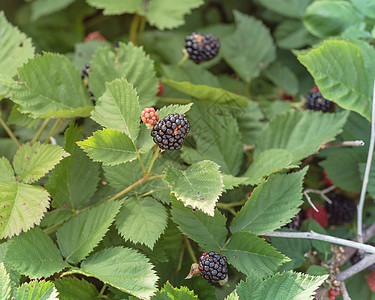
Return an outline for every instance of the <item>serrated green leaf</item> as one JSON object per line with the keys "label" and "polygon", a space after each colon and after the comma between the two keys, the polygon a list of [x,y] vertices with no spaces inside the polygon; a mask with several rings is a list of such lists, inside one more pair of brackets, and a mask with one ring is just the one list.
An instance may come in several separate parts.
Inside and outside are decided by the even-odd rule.
{"label": "serrated green leaf", "polygon": [[7,123],[9,125],[18,125],[36,130],[41,121],[40,119],[35,119],[31,118],[29,114],[25,114],[21,113],[18,109],[20,106],[16,104],[12,107],[12,109],[8,118]]}
{"label": "serrated green leaf", "polygon": [[18,236],[11,239],[4,260],[4,262],[8,264],[22,274],[34,278],[48,277],[54,273],[60,271],[69,266],[62,258],[62,256],[50,237],[42,231],[38,226],[26,232],[22,233]]}
{"label": "serrated green leaf", "polygon": [[53,282],[49,281],[42,280],[40,281],[35,280],[33,281],[22,284],[18,290],[17,290],[15,299],[20,300],[38,299],[43,300],[57,300],[59,299],[58,295],[59,295],[55,287]]}
{"label": "serrated green leaf", "polygon": [[294,18],[299,18],[303,17],[306,7],[314,0],[259,0],[259,3],[264,6],[268,9],[277,13],[284,16]]}
{"label": "serrated green leaf", "polygon": [[[2,46],[0,52],[0,73],[8,75],[12,77],[17,74],[17,68],[34,56],[34,48],[32,45],[31,39],[26,36],[25,34],[21,33],[17,27],[15,27],[8,22],[2,10],[0,13],[0,44],[4,46]],[[3,94],[1,87],[0,89],[0,95]]]}
{"label": "serrated green leaf", "polygon": [[98,291],[94,285],[83,279],[64,277],[65,278],[57,279],[54,281],[56,288],[59,293],[59,299],[64,300],[74,300],[78,299],[83,300],[91,300],[95,299],[98,295]]}
{"label": "serrated green leaf", "polygon": [[70,156],[61,161],[56,167],[49,178],[48,184],[45,186],[53,199],[52,207],[69,208],[72,210],[83,207],[95,193],[99,179],[99,165],[92,162],[75,143],[77,141],[83,138],[83,135],[76,126],[72,123],[65,133],[65,150],[69,152]]}
{"label": "serrated green leaf", "polygon": [[111,47],[100,47],[95,54],[93,59],[90,64],[89,87],[97,99],[105,93],[105,83],[110,82],[118,78],[124,78],[134,86],[138,94],[141,107],[151,106],[155,104],[157,98],[156,95],[158,91],[158,80],[154,69],[153,62],[146,54],[143,49],[144,48],[134,46],[132,43],[125,44],[121,42],[116,50]]}
{"label": "serrated green leaf", "polygon": [[258,155],[250,166],[247,170],[242,176],[249,178],[248,182],[253,185],[260,183],[263,179],[263,178],[279,171],[285,168],[287,169],[292,168],[297,166],[292,165],[293,159],[293,155],[289,151],[282,149],[270,149],[262,152]]}
{"label": "serrated green leaf", "polygon": [[0,238],[11,237],[16,234],[18,234],[31,228],[35,225],[39,224],[49,204],[49,195],[46,190],[41,187],[28,185],[22,183],[18,183],[14,179],[14,182],[4,183],[0,182],[0,214],[1,218],[0,227]]}
{"label": "serrated green leaf", "polygon": [[350,0],[351,4],[357,9],[364,15],[369,18],[374,19],[375,19],[375,3],[371,1],[363,0]]}
{"label": "serrated green leaf", "polygon": [[171,191],[177,198],[179,200],[183,202],[185,206],[189,205],[193,208],[199,209],[210,216],[214,216],[214,211],[216,203],[222,192],[223,186],[223,181],[221,173],[219,171],[219,166],[213,162],[205,160],[194,164],[185,171],[182,171],[169,167],[165,170],[166,176],[164,179],[170,187]]}
{"label": "serrated green leaf", "polygon": [[249,232],[236,232],[231,237],[228,243],[222,251],[222,254],[228,258],[229,263],[241,272],[245,274],[250,274],[252,271],[261,276],[269,275],[275,272],[281,264],[290,261],[290,259],[278,252],[264,240]]}
{"label": "serrated green leaf", "polygon": [[84,211],[63,224],[58,230],[56,234],[57,236],[57,241],[62,254],[70,263],[77,263],[86,257],[100,242],[112,223],[121,206],[121,201],[114,201],[109,203],[105,202],[99,205]]}
{"label": "serrated green leaf", "polygon": [[162,81],[177,90],[193,97],[202,101],[212,103],[219,105],[230,105],[238,107],[247,107],[247,98],[243,96],[229,92],[220,88],[216,88],[204,85],[193,84],[189,82],[180,82],[168,79]]}
{"label": "serrated green leaf", "polygon": [[167,116],[169,114],[175,113],[184,114],[188,112],[193,104],[194,103],[189,103],[191,104],[183,105],[171,105],[162,107],[161,109],[157,110],[158,115],[160,120]]}
{"label": "serrated green leaf", "polygon": [[0,299],[2,300],[6,300],[10,299],[11,293],[11,284],[10,277],[3,263],[1,261],[0,263]]}
{"label": "serrated green leaf", "polygon": [[32,183],[43,177],[46,174],[57,164],[65,157],[69,156],[69,153],[65,152],[59,145],[41,144],[39,141],[34,143],[28,143],[21,146],[16,153],[13,160],[13,164],[15,172],[19,181],[26,183]]}
{"label": "serrated green leaf", "polygon": [[237,187],[241,185],[250,185],[252,184],[247,177],[235,177],[231,175],[225,174],[221,174],[223,175],[224,191],[228,190],[232,190],[235,187]]}
{"label": "serrated green leaf", "polygon": [[10,163],[5,157],[1,157],[0,160],[0,183],[14,183],[15,181],[14,172],[12,167]]}
{"label": "serrated green leaf", "polygon": [[[324,41],[322,46],[312,50],[306,54],[298,55],[298,59],[310,72],[324,97],[336,103],[346,109],[355,111],[370,120],[371,110],[372,92],[374,73],[373,69],[371,74],[366,72],[364,61],[364,57],[361,50],[357,45],[344,41],[331,40],[333,41]],[[348,74],[356,74],[358,75],[354,78]],[[341,63],[345,60],[345,64]]]}
{"label": "serrated green leaf", "polygon": [[257,77],[276,57],[276,49],[268,28],[264,26],[261,22],[254,18],[236,11],[234,13],[236,21],[236,29],[234,33],[224,38],[222,42],[222,53],[225,60],[240,76],[245,82],[249,82],[253,78]]}
{"label": "serrated green leaf", "polygon": [[139,120],[141,113],[141,109],[140,107],[137,93],[133,86],[124,79],[121,78],[108,83],[106,83],[106,89],[103,95],[98,100],[91,118],[106,128],[118,130],[125,133],[135,142],[139,132]]}
{"label": "serrated green leaf", "polygon": [[236,290],[234,290],[231,294],[226,297],[225,300],[239,300],[239,297]]}
{"label": "serrated green leaf", "polygon": [[92,40],[88,42],[75,43],[74,48],[74,56],[72,59],[73,64],[80,70],[83,70],[87,64],[91,61],[95,53],[99,47],[103,47],[108,46],[111,44],[107,41],[99,40]]}
{"label": "serrated green leaf", "polygon": [[258,234],[277,229],[289,222],[289,220],[297,214],[299,210],[298,206],[302,205],[302,185],[303,179],[308,169],[290,174],[275,174],[269,177],[267,181],[262,183],[256,188],[253,191],[250,198],[233,220],[230,227],[232,232],[243,231],[249,231]]}
{"label": "serrated green leaf", "polygon": [[129,248],[117,247],[113,247],[98,252],[83,261],[79,272],[87,275],[96,277],[104,282],[130,294],[143,299],[149,299],[156,291],[156,284],[158,277],[155,273],[152,266],[146,257],[135,250]]}
{"label": "serrated green leaf", "polygon": [[95,7],[99,9],[104,9],[103,14],[106,15],[117,15],[125,13],[133,13],[137,12],[139,13],[143,11],[143,4],[144,6],[143,0],[129,0],[125,1],[121,0],[86,0],[86,2],[90,5]]}
{"label": "serrated green leaf", "polygon": [[178,227],[182,233],[186,235],[191,239],[198,243],[205,251],[213,251],[218,252],[224,244],[228,233],[226,227],[226,218],[216,209],[213,218],[199,211],[193,211],[189,208],[187,208],[179,201],[172,201],[172,218],[178,225]]}
{"label": "serrated green leaf", "polygon": [[146,197],[138,199],[134,197],[132,197],[125,200],[119,213],[116,219],[116,227],[121,235],[125,240],[129,240],[135,243],[140,243],[145,245],[152,249],[155,243],[166,228],[168,215],[163,205],[158,202],[154,199],[150,197]]}
{"label": "serrated green leaf", "polygon": [[260,134],[256,142],[256,146],[254,154],[255,158],[263,151],[275,148],[288,150],[293,155],[294,163],[312,154],[318,150],[322,144],[326,143],[333,140],[335,136],[341,132],[348,116],[348,112],[344,111],[340,113],[324,114],[319,112],[307,111],[302,112],[294,111],[290,111],[277,118],[272,119],[264,128]]}
{"label": "serrated green leaf", "polygon": [[94,132],[94,134],[86,140],[78,142],[77,143],[89,156],[94,161],[99,161],[106,165],[115,165],[131,161],[137,158],[137,153],[133,142],[126,134],[116,130],[103,128],[103,130]]}
{"label": "serrated green leaf", "polygon": [[67,7],[76,0],[36,0],[31,3],[31,21],[34,22],[41,17],[44,16],[57,12]]}
{"label": "serrated green leaf", "polygon": [[198,299],[198,298],[194,293],[194,292],[189,290],[187,287],[183,286],[179,288],[174,287],[167,281],[163,288],[151,299],[156,300],[181,300]]}
{"label": "serrated green leaf", "polygon": [[282,65],[278,62],[274,62],[269,65],[267,69],[265,69],[264,73],[275,85],[283,90],[288,94],[293,95],[297,93],[298,91],[298,80],[292,71],[287,67]]}
{"label": "serrated green leaf", "polygon": [[63,117],[68,118],[89,116],[93,107],[88,93],[82,82],[80,74],[67,57],[57,54],[46,53],[42,56],[38,55],[18,69],[19,76],[19,80],[8,85],[12,100],[20,105],[19,110],[23,113],[30,113],[33,118],[47,118],[51,117],[56,118]]}

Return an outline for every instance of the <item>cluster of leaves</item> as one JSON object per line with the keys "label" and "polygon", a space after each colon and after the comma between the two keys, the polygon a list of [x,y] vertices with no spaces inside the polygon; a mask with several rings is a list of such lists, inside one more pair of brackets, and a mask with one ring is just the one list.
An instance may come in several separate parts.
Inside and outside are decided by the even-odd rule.
{"label": "cluster of leaves", "polygon": [[[374,73],[375,50],[371,45],[375,20],[373,5],[368,1],[257,0],[252,3],[241,1],[211,1],[131,0],[35,0],[21,6],[9,5],[7,9],[22,32],[6,19],[7,11],[0,15],[0,57],[0,157],[0,298],[89,299],[103,296],[115,299],[283,299],[311,299],[314,292],[328,278],[329,270],[320,265],[332,258],[331,250],[325,242],[276,238],[265,240],[261,235],[282,228],[305,206],[302,197],[302,187],[322,188],[321,171],[323,167],[341,192],[351,196],[360,191],[367,149],[361,148],[323,148],[328,142],[361,139],[368,143]],[[141,110],[151,106],[157,107],[160,119],[173,112],[186,114],[192,129],[181,150],[159,153],[146,126],[140,123]],[[229,284],[215,288],[201,277],[184,280],[192,264],[203,250],[219,252],[229,259]],[[187,60],[182,66],[177,64],[183,55],[184,37],[194,31],[214,34],[220,38],[221,48],[217,58],[199,65]],[[334,113],[325,114],[304,110],[303,98],[315,82],[325,97],[338,105]],[[106,41],[83,42],[84,32],[97,29],[111,41],[122,40],[115,46]],[[372,299],[371,292],[365,284],[347,284],[351,296]],[[354,227],[350,225],[329,232],[333,235],[350,238]],[[326,233],[314,220],[304,222],[303,229]],[[87,82],[82,82],[80,71],[89,62],[90,70]],[[375,179],[370,177],[369,196],[375,198]],[[314,265],[304,254],[313,249],[317,252]],[[164,95],[157,98],[159,79],[166,85]],[[294,102],[282,100],[286,93]],[[371,216],[364,221],[373,222]]]}

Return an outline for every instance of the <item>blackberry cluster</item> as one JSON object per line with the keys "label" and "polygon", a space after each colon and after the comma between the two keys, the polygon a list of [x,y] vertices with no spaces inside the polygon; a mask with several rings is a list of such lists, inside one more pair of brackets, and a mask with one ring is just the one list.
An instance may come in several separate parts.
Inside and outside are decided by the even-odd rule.
{"label": "blackberry cluster", "polygon": [[334,104],[332,101],[325,99],[319,91],[311,90],[313,91],[310,91],[306,98],[306,108],[310,110],[326,112],[330,111],[333,108]]}
{"label": "blackberry cluster", "polygon": [[212,251],[208,253],[204,252],[201,256],[199,260],[199,267],[200,275],[207,280],[211,282],[215,283],[221,280],[224,280],[227,276],[227,258]]}
{"label": "blackberry cluster", "polygon": [[169,114],[158,123],[154,126],[151,132],[151,137],[152,135],[154,141],[161,149],[176,150],[180,149],[186,136],[190,130],[190,124],[184,115],[176,113],[172,114]]}
{"label": "blackberry cluster", "polygon": [[195,32],[185,38],[185,48],[189,55],[189,59],[193,60],[197,64],[210,60],[217,56],[220,47],[220,43],[217,37],[212,34],[201,34]]}
{"label": "blackberry cluster", "polygon": [[301,209],[297,215],[290,220],[292,221],[282,227],[285,228],[289,228],[290,230],[294,230],[298,231],[300,228],[304,219],[305,219],[305,212]]}
{"label": "blackberry cluster", "polygon": [[[354,254],[350,259],[350,261],[352,264],[353,265],[357,263],[363,259],[366,255],[363,251],[357,250]],[[366,269],[373,271],[375,271],[375,263],[371,265]],[[368,243],[373,246],[374,246],[374,243]]]}
{"label": "blackberry cluster", "polygon": [[89,75],[90,70],[91,72],[90,65],[91,64],[86,64],[84,68],[81,72],[81,78],[83,79],[88,77]]}
{"label": "blackberry cluster", "polygon": [[327,211],[329,215],[329,223],[333,225],[342,225],[349,222],[353,221],[356,209],[356,206],[353,201],[341,195],[337,195],[337,196],[331,198],[332,202],[333,203],[329,204],[328,201],[325,206]]}

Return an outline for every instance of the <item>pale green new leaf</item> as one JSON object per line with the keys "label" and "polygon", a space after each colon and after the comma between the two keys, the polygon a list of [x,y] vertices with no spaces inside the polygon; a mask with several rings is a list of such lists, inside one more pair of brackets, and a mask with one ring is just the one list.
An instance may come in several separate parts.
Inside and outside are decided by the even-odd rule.
{"label": "pale green new leaf", "polygon": [[298,206],[302,205],[302,185],[303,179],[307,171],[307,167],[301,171],[290,174],[275,174],[270,176],[268,180],[262,183],[254,190],[249,199],[233,220],[230,227],[232,232],[243,231],[248,231],[259,234],[277,229],[289,222],[289,220],[297,214],[299,210]]}
{"label": "pale green new leaf", "polygon": [[40,221],[46,211],[49,204],[49,195],[46,190],[41,187],[28,185],[22,183],[18,183],[14,180],[13,182],[0,182],[0,215],[1,219],[0,226],[0,238],[11,237],[29,229],[40,223]]}
{"label": "pale green new leaf", "polygon": [[121,206],[121,201],[113,201],[111,202],[105,202],[99,205],[84,211],[63,224],[58,230],[56,234],[57,236],[57,241],[62,254],[69,263],[77,263],[86,257],[102,239],[118,212]]}
{"label": "pale green new leaf", "polygon": [[222,254],[228,258],[229,263],[241,272],[248,275],[253,272],[261,276],[269,275],[275,272],[281,264],[290,261],[290,259],[274,249],[269,243],[253,234],[248,232],[236,232],[231,237],[228,244],[227,244],[222,252]]}
{"label": "pale green new leaf", "polygon": [[34,22],[38,19],[43,16],[49,15],[53,13],[57,12],[67,7],[76,0],[36,0],[31,3],[31,21]]}
{"label": "pale green new leaf", "polygon": [[5,157],[1,157],[0,160],[0,183],[14,183],[15,181],[14,172],[12,167],[10,163]]}
{"label": "pale green new leaf", "polygon": [[226,227],[226,219],[224,215],[223,216],[217,208],[213,217],[211,217],[199,211],[193,211],[189,208],[187,208],[179,201],[173,201],[172,212],[172,218],[177,225],[181,232],[196,242],[206,251],[213,251],[218,252],[224,244],[228,233]]}
{"label": "pale green new leaf", "polygon": [[198,299],[198,298],[194,293],[194,292],[189,290],[187,287],[183,286],[179,288],[174,287],[167,281],[162,289],[151,299],[156,300],[191,300]]}
{"label": "pale green new leaf", "polygon": [[84,86],[79,72],[74,66],[72,62],[65,56],[57,54],[46,53],[42,56],[38,55],[18,69],[19,81],[9,84],[10,98],[20,106],[19,110],[23,113],[30,113],[31,117],[49,118],[51,117],[56,118],[63,117],[68,118],[89,116],[93,107],[87,90]]}
{"label": "pale green new leaf", "polygon": [[183,202],[185,206],[190,206],[201,210],[205,213],[211,216],[214,216],[214,212],[217,201],[222,192],[223,186],[223,181],[221,173],[219,171],[219,166],[214,162],[205,160],[194,164],[184,171],[181,171],[172,167],[168,167],[165,172],[166,176],[164,179],[177,199]]}
{"label": "pale green new leaf", "polygon": [[188,112],[193,104],[194,103],[189,103],[191,104],[183,105],[171,105],[162,107],[161,109],[157,110],[158,115],[160,120],[167,116],[169,114],[175,113],[184,114]]}
{"label": "pale green new leaf", "polygon": [[56,288],[59,293],[59,299],[64,300],[74,300],[78,299],[83,300],[91,300],[95,299],[98,295],[98,291],[94,285],[83,279],[64,277],[54,281]]}
{"label": "pale green new leaf", "polygon": [[34,280],[29,282],[22,284],[16,293],[15,299],[20,300],[40,299],[41,300],[56,300],[60,299],[59,294],[56,289],[54,283],[50,281],[40,280],[42,281]]}
{"label": "pale green new leaf", "polygon": [[162,81],[177,90],[184,93],[189,95],[197,99],[207,102],[222,105],[230,105],[240,107],[247,107],[247,98],[243,96],[229,92],[220,88],[216,88],[205,85],[192,84],[192,83],[186,81],[182,82],[167,79],[167,80]]}
{"label": "pale green new leaf", "polygon": [[167,29],[171,29],[179,26],[184,24],[184,15],[189,14],[191,10],[200,6],[205,2],[202,0],[186,0],[182,1],[168,0],[151,0],[148,5],[146,15],[147,20],[151,25],[156,26],[159,30]]}
{"label": "pale green new leaf", "polygon": [[14,157],[13,162],[14,169],[16,174],[19,181],[26,183],[32,183],[43,177],[46,174],[57,164],[65,157],[70,155],[65,151],[58,145],[42,144],[39,142],[34,143],[28,143],[21,146],[17,151]]}
{"label": "pale green new leaf", "polygon": [[131,161],[137,158],[137,153],[133,142],[126,134],[116,130],[103,128],[103,130],[94,132],[92,136],[85,140],[77,143],[89,156],[94,161],[99,161],[106,165],[115,165]]}
{"label": "pale green new leaf", "polygon": [[158,277],[153,269],[153,266],[145,256],[133,249],[120,247],[113,247],[98,252],[83,261],[81,265],[81,271],[85,274],[96,277],[102,281],[130,294],[143,299],[149,299],[156,291],[156,284]]}
{"label": "pale green new leaf", "polygon": [[69,266],[67,262],[63,261],[62,257],[58,249],[50,237],[39,228],[41,227],[36,227],[26,232],[22,233],[18,236],[11,239],[4,259],[4,263],[8,264],[22,274],[30,277],[31,278],[35,278],[48,277],[54,273],[60,271]]}
{"label": "pale green new leaf", "polygon": [[227,63],[236,71],[245,82],[249,82],[253,78],[257,77],[271,62],[275,60],[276,54],[276,49],[271,36],[269,29],[258,20],[254,18],[236,11],[234,13],[237,25],[234,33],[224,38],[222,42],[222,54]]}
{"label": "pale green new leaf", "polygon": [[250,166],[247,170],[242,176],[249,178],[249,182],[253,185],[260,183],[263,179],[263,178],[279,171],[285,168],[285,169],[296,167],[295,165],[292,165],[293,159],[293,155],[289,151],[282,149],[270,149],[262,152],[258,155]]}
{"label": "pale green new leaf", "polygon": [[315,82],[318,86],[320,91],[324,97],[336,103],[346,109],[355,111],[370,120],[371,110],[372,92],[374,72],[370,73],[366,72],[364,57],[361,50],[358,46],[346,41],[331,40],[329,41],[324,41],[322,46],[312,50],[305,54],[298,55],[299,60],[308,70],[314,78]]}
{"label": "pale green new leaf", "polygon": [[163,205],[150,197],[144,197],[139,199],[132,197],[125,200],[119,213],[116,219],[116,227],[121,235],[125,240],[129,240],[135,243],[140,243],[145,245],[152,249],[155,243],[163,232],[167,224],[168,215]]}
{"label": "pale green new leaf", "polygon": [[239,297],[236,290],[234,290],[231,294],[226,297],[225,300],[239,300]]}
{"label": "pale green new leaf", "polygon": [[11,284],[10,277],[3,263],[1,261],[0,263],[0,299],[2,300],[6,300],[10,299],[11,291]]}
{"label": "pale green new leaf", "polygon": [[92,6],[96,7],[98,9],[104,9],[103,14],[106,15],[118,15],[126,13],[133,13],[137,12],[139,13],[143,11],[144,4],[143,0],[125,0],[127,1],[121,0],[86,0],[87,3]]}
{"label": "pale green new leaf", "polygon": [[139,132],[139,119],[141,112],[137,93],[134,87],[124,79],[120,78],[106,84],[106,89],[103,95],[98,100],[91,118],[106,128],[115,129],[125,133],[135,142]]}
{"label": "pale green new leaf", "polygon": [[[8,75],[12,77],[17,74],[17,69],[30,58],[34,57],[34,48],[32,45],[31,39],[26,36],[25,34],[21,33],[17,27],[15,27],[8,22],[5,16],[3,11],[0,11],[0,44],[2,45],[0,51],[0,73]],[[0,96],[2,93],[2,88],[0,88]]]}
{"label": "pale green new leaf", "polygon": [[105,83],[110,82],[117,78],[123,78],[133,85],[136,90],[139,97],[139,101],[142,108],[154,105],[157,99],[156,95],[158,91],[158,80],[154,69],[153,62],[144,51],[143,48],[134,46],[132,43],[125,44],[120,42],[119,48],[113,49],[113,47],[100,47],[95,54],[93,59],[90,64],[89,87],[97,99],[105,93]]}
{"label": "pale green new leaf", "polygon": [[320,112],[308,111],[301,112],[297,111],[290,111],[276,118],[272,119],[264,128],[258,137],[254,154],[255,158],[263,151],[275,148],[280,149],[284,149],[293,154],[293,164],[319,150],[320,146],[330,141],[334,140],[335,136],[341,132],[349,113],[345,111],[339,113],[325,114]]}

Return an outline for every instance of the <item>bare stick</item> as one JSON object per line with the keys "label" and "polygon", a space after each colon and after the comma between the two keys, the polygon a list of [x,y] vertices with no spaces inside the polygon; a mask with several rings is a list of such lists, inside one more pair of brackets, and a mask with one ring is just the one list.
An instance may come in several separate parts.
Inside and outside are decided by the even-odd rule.
{"label": "bare stick", "polygon": [[307,194],[312,193],[319,194],[321,197],[325,199],[325,201],[326,201],[331,204],[333,202],[324,194],[326,194],[332,191],[337,187],[333,185],[323,190],[306,189],[303,193],[305,196],[310,205],[311,205],[316,212],[320,212],[319,211],[312,202],[310,196]]}
{"label": "bare stick", "polygon": [[375,254],[370,255],[364,257],[361,261],[342,272],[338,274],[337,273],[336,279],[340,281],[343,281],[352,276],[362,271],[371,265],[375,263]]}
{"label": "bare stick", "polygon": [[375,254],[375,247],[369,245],[351,241],[339,238],[321,234],[312,231],[308,232],[267,232],[261,235],[265,236],[278,237],[297,238],[301,238],[319,240],[350,247],[362,250],[365,252],[371,253]]}
{"label": "bare stick", "polygon": [[344,282],[341,282],[340,287],[340,291],[341,289],[342,295],[344,300],[351,300],[351,299],[348,293]]}
{"label": "bare stick", "polygon": [[341,147],[346,146],[351,147],[349,146],[356,147],[360,147],[365,145],[364,141],[362,140],[357,140],[355,141],[344,141],[340,143],[336,143],[328,144],[324,147],[326,148],[331,147]]}
{"label": "bare stick", "polygon": [[371,135],[369,148],[364,177],[361,191],[360,200],[357,207],[357,238],[358,242],[363,243],[362,229],[363,215],[363,210],[365,199],[366,192],[369,176],[374,149],[375,133],[375,80],[374,82],[373,96],[372,107],[371,130]]}

